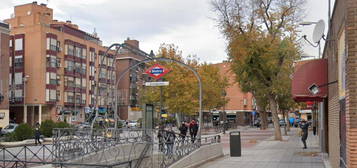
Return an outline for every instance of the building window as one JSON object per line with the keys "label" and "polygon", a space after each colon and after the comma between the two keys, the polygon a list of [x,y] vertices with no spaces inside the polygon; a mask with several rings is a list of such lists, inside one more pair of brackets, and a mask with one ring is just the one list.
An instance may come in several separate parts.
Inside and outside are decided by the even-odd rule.
{"label": "building window", "polygon": [[12,74],[10,72],[9,77],[9,86],[12,85]]}
{"label": "building window", "polygon": [[81,74],[85,75],[86,73],[86,64],[82,64],[81,69]]}
{"label": "building window", "polygon": [[64,95],[65,93],[64,97],[65,95],[65,100],[64,101],[69,103],[73,103],[74,101],[74,93],[72,92],[65,92]]}
{"label": "building window", "polygon": [[94,66],[90,66],[90,76],[94,76],[95,74],[95,67]]}
{"label": "building window", "polygon": [[86,53],[86,48],[82,48],[82,58],[85,59],[86,59],[87,55],[86,56],[87,51]]}
{"label": "building window", "polygon": [[338,40],[338,81],[339,95],[339,99],[343,99],[345,98],[346,86],[346,64],[347,56],[345,42],[345,30],[343,30],[340,34],[340,36]]}
{"label": "building window", "polygon": [[23,50],[23,39],[21,38],[19,39],[15,39],[15,51],[19,51]]}
{"label": "building window", "polygon": [[76,62],[75,65],[75,72],[80,73],[81,73],[81,63]]}
{"label": "building window", "polygon": [[75,103],[77,104],[81,104],[82,103],[81,99],[82,101],[82,97],[81,93],[75,93]]}
{"label": "building window", "polygon": [[95,62],[95,56],[96,56],[95,52],[91,51],[89,53],[89,57],[91,58],[89,58],[91,62]]}
{"label": "building window", "polygon": [[12,67],[12,57],[9,57],[9,67]]}
{"label": "building window", "polygon": [[56,56],[51,55],[47,55],[47,67],[57,68],[59,64]]}
{"label": "building window", "polygon": [[103,68],[102,67],[100,74],[99,73],[99,78],[103,78],[106,79],[107,75],[107,70]]}
{"label": "building window", "polygon": [[57,75],[56,73],[50,72],[46,72],[46,84],[58,85],[56,84],[58,84]]}
{"label": "building window", "polygon": [[21,72],[17,72],[19,73],[15,73],[15,85],[23,84],[23,73]]}
{"label": "building window", "polygon": [[57,90],[50,89],[46,89],[46,101],[57,101]]}
{"label": "building window", "polygon": [[60,47],[59,41],[56,40],[58,39],[50,38],[48,36],[47,41],[47,50],[58,51],[59,51],[59,47]]}
{"label": "building window", "polygon": [[65,60],[65,65],[66,71],[68,71],[72,72],[74,69],[74,62],[72,61]]}
{"label": "building window", "polygon": [[245,97],[243,100],[243,105],[247,105],[247,99]]}
{"label": "building window", "polygon": [[74,46],[69,44],[65,44],[65,55],[69,55],[74,56]]}
{"label": "building window", "polygon": [[86,88],[86,78],[82,78],[82,88]]}
{"label": "building window", "polygon": [[75,86],[74,83],[74,78],[72,77],[66,76],[64,77],[65,83],[65,85],[68,87],[74,87]]}
{"label": "building window", "polygon": [[75,47],[74,50],[75,54],[74,52],[74,56],[81,58],[82,58],[82,49],[78,47]]}
{"label": "building window", "polygon": [[16,89],[15,92],[15,98],[22,98],[23,96],[23,90],[21,89]]}
{"label": "building window", "polygon": [[23,56],[21,55],[19,56],[15,56],[14,59],[14,66],[17,67],[23,67]]}
{"label": "building window", "polygon": [[80,88],[81,86],[81,79],[80,78],[76,78],[75,81],[76,87]]}
{"label": "building window", "polygon": [[12,42],[13,42],[10,38],[9,43],[9,47],[13,47]]}

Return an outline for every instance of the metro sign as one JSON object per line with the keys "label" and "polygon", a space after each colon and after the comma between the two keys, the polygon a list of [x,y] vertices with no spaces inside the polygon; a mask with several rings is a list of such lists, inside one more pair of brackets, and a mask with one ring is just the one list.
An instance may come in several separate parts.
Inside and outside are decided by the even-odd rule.
{"label": "metro sign", "polygon": [[146,70],[145,74],[146,73],[150,76],[156,79],[159,79],[160,78],[169,72],[170,72],[170,70],[158,64],[156,64],[154,65],[147,70]]}

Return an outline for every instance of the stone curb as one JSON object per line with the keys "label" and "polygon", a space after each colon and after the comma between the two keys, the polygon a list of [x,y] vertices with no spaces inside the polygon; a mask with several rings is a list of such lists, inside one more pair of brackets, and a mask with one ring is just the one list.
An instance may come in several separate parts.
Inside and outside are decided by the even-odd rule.
{"label": "stone curb", "polygon": [[[0,147],[16,147],[20,146],[31,145],[35,144],[35,140],[33,139],[28,139],[26,140],[21,141],[9,142],[0,142]],[[52,142],[52,138],[44,138],[44,142]]]}

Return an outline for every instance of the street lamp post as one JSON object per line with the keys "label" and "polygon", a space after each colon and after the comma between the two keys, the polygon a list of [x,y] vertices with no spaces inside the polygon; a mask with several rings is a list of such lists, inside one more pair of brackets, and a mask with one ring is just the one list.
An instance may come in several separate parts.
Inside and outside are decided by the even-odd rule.
{"label": "street lamp post", "polygon": [[27,107],[25,102],[26,94],[26,85],[27,81],[30,76],[29,75],[25,75],[23,78],[23,106],[24,110],[23,121],[25,123],[27,123]]}

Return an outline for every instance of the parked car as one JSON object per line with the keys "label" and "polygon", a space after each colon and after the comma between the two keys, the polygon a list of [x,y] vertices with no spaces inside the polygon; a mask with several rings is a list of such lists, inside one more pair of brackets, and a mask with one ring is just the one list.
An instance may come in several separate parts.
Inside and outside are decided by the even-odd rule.
{"label": "parked car", "polygon": [[91,125],[89,123],[86,122],[76,125],[76,128],[82,130],[90,129],[91,127]]}
{"label": "parked car", "polygon": [[254,122],[254,126],[258,127],[262,126],[261,125],[260,119],[256,119]]}
{"label": "parked car", "polygon": [[136,120],[130,120],[128,123],[128,127],[131,128],[135,128],[139,125],[138,124]]}
{"label": "parked car", "polygon": [[3,135],[14,132],[15,130],[18,126],[18,124],[10,123],[10,124],[1,130],[1,135]]}
{"label": "parked car", "polygon": [[286,124],[285,120],[284,119],[280,119],[279,122],[280,127],[281,126],[285,126]]}

